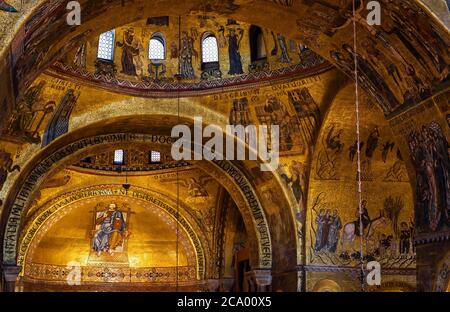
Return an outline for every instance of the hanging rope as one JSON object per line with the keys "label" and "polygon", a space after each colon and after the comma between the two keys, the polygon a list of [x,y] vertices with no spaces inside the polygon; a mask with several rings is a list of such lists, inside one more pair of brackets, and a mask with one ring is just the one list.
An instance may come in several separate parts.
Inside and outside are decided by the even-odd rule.
{"label": "hanging rope", "polygon": [[356,0],[353,0],[353,31],[354,69],[355,91],[355,102],[356,124],[357,146],[357,188],[358,198],[359,220],[360,251],[361,279],[361,291],[365,291],[365,286],[364,275],[365,277],[364,258],[363,248],[364,242],[364,237],[363,239],[364,231],[362,217],[363,212],[362,203],[362,193],[361,170],[361,157],[360,130],[359,107],[359,90],[357,49],[357,42],[356,19]]}
{"label": "hanging rope", "polygon": [[[180,291],[179,290],[179,198],[180,194],[179,185],[179,166],[176,166],[177,194],[177,201],[176,224],[176,292]],[[178,45],[179,49],[178,58],[179,64],[178,77],[181,77],[181,60],[180,56],[181,48],[181,16],[179,16],[178,21],[178,31],[179,41]],[[180,124],[180,91],[177,91],[177,123]]]}

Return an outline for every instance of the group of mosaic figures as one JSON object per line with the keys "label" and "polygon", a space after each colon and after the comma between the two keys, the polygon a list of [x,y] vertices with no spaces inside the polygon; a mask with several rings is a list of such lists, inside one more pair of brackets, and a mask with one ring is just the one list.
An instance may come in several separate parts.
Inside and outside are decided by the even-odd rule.
{"label": "group of mosaic figures", "polygon": [[[374,257],[381,257],[390,254],[410,255],[415,252],[413,244],[414,226],[411,222],[410,226],[405,222],[401,222],[397,235],[393,234],[387,234],[382,232],[381,228],[388,224],[388,217],[387,219],[382,211],[379,217],[371,218],[366,207],[367,201],[363,200],[361,204],[361,212],[358,206],[355,215],[357,219],[351,222],[343,224],[338,212],[338,210],[322,209],[321,208],[315,219],[316,227],[314,250],[316,252],[337,253],[338,245],[340,240],[341,257],[347,257],[349,249],[353,254],[357,253],[354,244],[355,240],[362,237],[366,248],[367,256]],[[340,233],[342,229],[342,238]],[[397,239],[393,239],[395,235]]]}

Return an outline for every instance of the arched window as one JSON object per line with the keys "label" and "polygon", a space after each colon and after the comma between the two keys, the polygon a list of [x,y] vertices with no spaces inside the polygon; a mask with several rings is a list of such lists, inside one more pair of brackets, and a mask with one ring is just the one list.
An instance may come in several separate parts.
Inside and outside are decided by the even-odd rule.
{"label": "arched window", "polygon": [[120,150],[122,149],[118,150],[115,150],[114,153],[114,162],[113,160],[114,165],[124,165],[124,150]]}
{"label": "arched window", "polygon": [[263,33],[261,28],[257,26],[253,25],[250,28],[249,32],[250,38],[251,60],[252,63],[258,61],[264,60],[267,58],[267,54],[265,44]]}
{"label": "arched window", "polygon": [[164,38],[161,33],[156,33],[151,37],[149,45],[149,59],[153,61],[160,61],[165,59],[165,42]]}
{"label": "arched window", "polygon": [[202,42],[202,62],[203,64],[208,63],[218,63],[219,59],[218,50],[218,45],[216,37],[214,35],[210,33],[206,33],[203,37]]}
{"label": "arched window", "polygon": [[161,153],[157,151],[150,151],[149,156],[150,164],[156,164],[161,162]]}
{"label": "arched window", "polygon": [[108,60],[112,61],[114,56],[114,48],[115,34],[115,30],[113,30],[100,34],[99,38],[98,51],[97,57],[100,59]]}

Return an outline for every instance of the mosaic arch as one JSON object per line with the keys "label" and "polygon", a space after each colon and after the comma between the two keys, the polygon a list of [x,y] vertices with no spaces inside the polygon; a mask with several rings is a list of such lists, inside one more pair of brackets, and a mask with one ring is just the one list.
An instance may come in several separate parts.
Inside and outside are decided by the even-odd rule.
{"label": "mosaic arch", "polygon": [[[6,225],[3,248],[3,263],[16,264],[18,238],[20,234],[20,226],[22,218],[30,202],[30,197],[38,188],[40,184],[48,173],[64,163],[70,164],[69,159],[74,159],[93,147],[114,143],[151,141],[153,135],[121,134],[112,134],[82,139],[75,142],[59,148],[49,156],[40,160],[38,164],[27,175],[22,177],[25,180],[20,189],[11,199],[12,204],[11,209]],[[243,173],[236,166],[226,161],[216,162],[214,166],[220,169],[238,188],[240,194],[244,199],[242,202],[247,208],[248,213],[244,213],[243,217],[248,223],[249,229],[254,229],[248,233],[255,236],[258,251],[255,260],[255,264],[261,268],[271,268],[272,264],[272,246],[270,234],[264,211],[252,186]],[[160,136],[160,141],[170,142],[170,137]]]}
{"label": "mosaic arch", "polygon": [[[17,265],[21,266],[25,265],[30,246],[34,243],[32,242],[49,219],[70,205],[74,203],[93,198],[110,197],[122,197],[129,198],[153,205],[167,213],[176,221],[177,213],[176,203],[172,200],[154,191],[137,187],[133,187],[129,190],[124,190],[121,185],[100,185],[97,186],[78,190],[59,196],[45,204],[37,211],[33,218],[24,228],[19,240],[19,249],[17,259]],[[200,239],[190,223],[181,213],[178,218],[178,222],[189,238],[191,244],[194,248],[195,252],[197,275],[197,279],[201,280],[205,278],[205,271],[206,261],[204,247]]]}

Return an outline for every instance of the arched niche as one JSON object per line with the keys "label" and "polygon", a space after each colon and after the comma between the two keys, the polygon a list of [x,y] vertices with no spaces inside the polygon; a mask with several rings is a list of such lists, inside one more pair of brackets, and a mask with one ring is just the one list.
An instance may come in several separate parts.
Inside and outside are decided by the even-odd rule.
{"label": "arched niche", "polygon": [[[357,166],[358,162],[354,86],[350,83],[337,94],[325,116],[314,150],[309,177],[309,189],[306,216],[306,262],[309,269],[306,276],[319,278],[329,272],[350,267],[358,268],[361,236],[357,235],[355,224],[359,223],[359,206],[357,188]],[[360,121],[362,201],[362,210],[366,209],[369,222],[365,225],[362,239],[364,256],[380,262],[383,269],[399,275],[415,277],[416,255],[414,244],[414,195],[408,167],[410,163],[404,148],[404,142],[396,137],[391,126],[384,118],[381,111],[364,95],[360,100]],[[392,211],[397,211],[393,216]]]}
{"label": "arched niche", "polygon": [[[35,250],[41,247],[40,242],[47,236],[47,232],[53,228],[61,219],[67,219],[65,224],[72,219],[71,214],[75,214],[78,221],[89,227],[93,207],[104,201],[118,203],[121,208],[130,207],[129,224],[130,236],[127,243],[127,255],[130,259],[124,263],[125,266],[133,269],[145,271],[145,266],[153,263],[155,267],[175,267],[173,256],[169,257],[174,251],[166,248],[167,257],[156,256],[153,260],[141,250],[136,247],[146,234],[155,237],[155,233],[142,222],[147,219],[158,219],[158,223],[167,224],[170,228],[164,232],[170,236],[165,239],[181,240],[176,252],[181,251],[182,255],[175,260],[180,262],[180,266],[194,268],[196,273],[195,280],[204,280],[206,276],[206,264],[210,253],[203,233],[186,212],[186,208],[178,206],[175,200],[152,190],[135,187],[126,190],[120,185],[99,185],[73,191],[51,199],[36,211],[27,223],[20,238],[19,246],[18,265],[23,267],[22,276],[37,271],[30,268],[33,263],[55,265],[64,266],[65,262],[78,261],[83,266],[96,264],[95,256],[88,252],[89,242],[85,244],[87,249],[75,243],[68,250],[40,252]],[[52,234],[64,234],[55,229]],[[132,241],[132,235],[138,238]],[[48,238],[45,246],[49,245]],[[149,215],[144,219],[145,214]],[[68,231],[74,230],[67,228]]]}
{"label": "arched niche", "polygon": [[[135,141],[141,143],[145,141],[149,143],[156,137],[128,133],[103,135],[98,135],[89,137],[89,133],[94,133],[98,131],[98,127],[85,127],[82,131],[75,131],[53,142],[42,151],[22,172],[25,176],[19,177],[16,183],[25,187],[30,197],[24,198],[24,188],[11,197],[11,202],[25,200],[27,205],[34,192],[42,181],[43,176],[54,172],[94,151],[93,147],[101,149],[103,145],[125,141],[131,142]],[[218,180],[227,181],[228,187],[234,190],[230,192],[242,213],[250,237],[255,237],[249,241],[256,245],[251,258],[252,268],[272,268],[272,261],[271,236],[264,209],[258,199],[259,194],[253,190],[253,186],[242,171],[245,167],[238,166],[224,161],[211,162],[210,167],[229,176],[225,179],[216,173]],[[293,252],[290,262],[295,266],[297,260],[295,256],[297,240],[291,238],[287,240],[281,237],[275,239],[283,239],[284,246],[288,240],[291,245],[287,245]],[[124,128],[132,119],[125,118],[109,124],[108,128],[109,132],[116,128]],[[13,215],[18,213],[18,208],[23,204],[13,205],[12,214],[9,220],[14,223],[16,219]],[[4,251],[14,249],[5,240]],[[155,141],[164,139],[167,146],[168,137],[163,135]],[[8,261],[15,261],[15,257],[10,253],[10,257]],[[75,138],[80,135],[86,139]],[[289,232],[295,235],[295,230]],[[35,182],[30,184],[30,179]],[[278,259],[283,258],[279,254]],[[212,172],[211,168],[206,170]],[[277,226],[272,223],[270,226]],[[30,188],[33,183],[34,187]],[[103,125],[102,129],[106,129]],[[46,166],[46,170],[42,171]]]}

